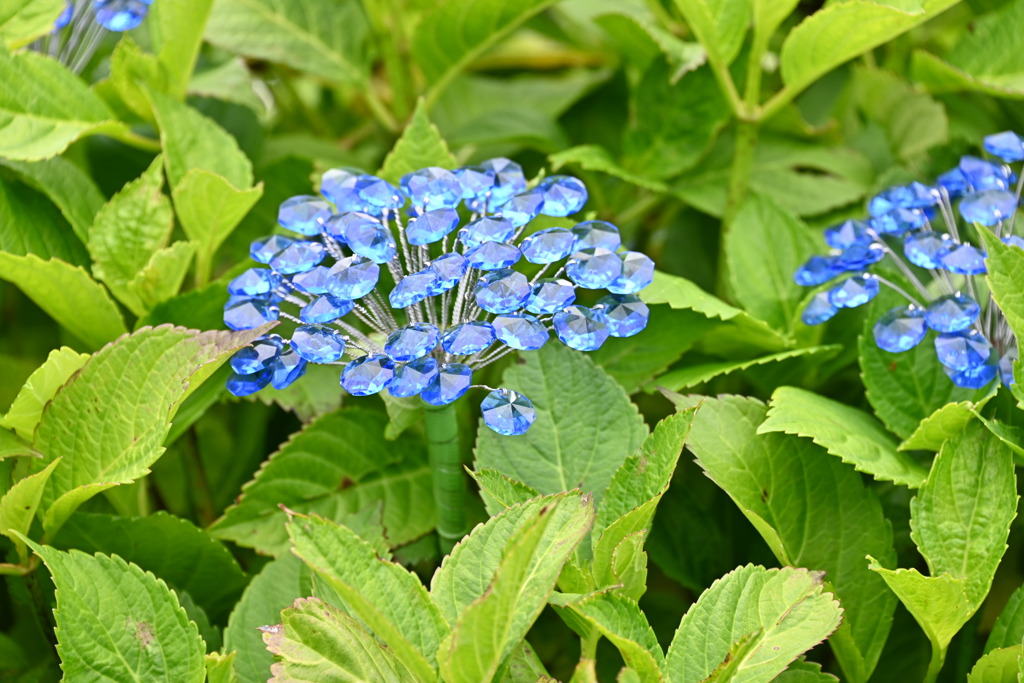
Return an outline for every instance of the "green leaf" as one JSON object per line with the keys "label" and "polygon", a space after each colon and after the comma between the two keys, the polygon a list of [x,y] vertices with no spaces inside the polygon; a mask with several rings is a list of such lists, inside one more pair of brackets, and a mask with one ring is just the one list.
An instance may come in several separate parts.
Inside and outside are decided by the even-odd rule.
{"label": "green leaf", "polygon": [[210,43],[242,55],[287,65],[331,82],[361,84],[368,80],[368,23],[360,3],[329,0],[220,0],[214,4],[206,29],[206,38]]}
{"label": "green leaf", "polygon": [[895,563],[892,530],[883,513],[878,497],[865,486],[860,474],[807,439],[775,433],[757,435],[757,428],[765,420],[766,408],[756,400],[737,397],[704,398],[686,443],[710,478],[725,490],[765,539],[781,564],[825,570],[831,589],[843,603],[844,623],[829,641],[849,680],[865,681],[877,663],[890,628],[896,598],[884,588],[881,578],[869,571],[863,557],[871,553],[889,564]]}
{"label": "green leaf", "polygon": [[0,533],[12,539],[23,561],[27,558],[24,555],[24,546],[19,536],[27,535],[42,498],[43,488],[55,467],[61,462],[58,458],[43,469],[16,482],[0,500]]}
{"label": "green leaf", "polygon": [[937,15],[958,2],[958,0],[922,0],[919,10],[909,11],[866,0],[848,0],[831,4],[809,16],[790,32],[783,43],[780,55],[781,74],[787,90],[795,93],[801,91],[824,74],[843,63],[894,38]]}
{"label": "green leaf", "polygon": [[[36,471],[57,458],[64,457],[69,466],[57,469],[47,484],[43,499],[46,506],[44,528],[52,534],[83,501],[101,490],[142,477],[164,450],[162,444],[175,408],[185,395],[190,377],[192,390],[199,384],[202,374],[224,361],[230,353],[254,339],[262,330],[233,333],[217,331],[202,333],[167,326],[144,329],[122,338],[93,355],[73,378],[59,390],[45,409],[36,431],[34,445],[46,457],[31,464]],[[102,410],[98,407],[108,404],[116,396],[118,410]]]}
{"label": "green leaf", "polygon": [[[499,547],[496,567],[479,595],[460,609],[452,632],[441,645],[437,656],[442,676],[446,681],[471,683],[492,679],[520,644],[546,604],[565,563],[593,522],[593,509],[589,499],[576,495],[564,494],[540,500],[545,505],[514,508],[501,514],[513,517],[517,511],[530,511],[520,517],[518,526]],[[474,536],[482,536],[496,518],[492,518],[460,543],[435,575],[435,585],[451,586],[437,578],[447,568],[452,577],[459,572],[458,565],[469,561],[465,552],[456,557],[459,546],[472,549]],[[440,602],[453,596],[444,591],[433,595]],[[464,584],[459,591],[461,597],[466,596],[473,587]],[[483,568],[487,563],[472,562],[471,569]],[[451,608],[443,604],[442,613]],[[497,531],[499,523],[489,528]],[[487,540],[497,540],[498,533]],[[484,578],[478,574],[473,579]]]}
{"label": "green leaf", "polygon": [[985,645],[985,653],[997,648],[1011,647],[1024,641],[1024,584],[1013,592],[992,627]]}
{"label": "green leaf", "polygon": [[33,254],[41,258],[58,258],[74,265],[84,265],[88,263],[88,255],[83,243],[69,228],[66,222],[46,196],[16,179],[8,179],[0,175],[0,250],[15,255]]}
{"label": "green leaf", "polygon": [[29,442],[10,430],[0,427],[0,461],[10,457],[23,457],[28,456],[37,457],[40,455],[33,450]]}
{"label": "green leaf", "polygon": [[207,683],[238,683],[238,678],[234,670],[234,660],[237,653],[233,652],[227,654],[213,653],[206,655],[205,660]]}
{"label": "green leaf", "polygon": [[872,475],[876,480],[889,481],[916,489],[928,477],[928,471],[908,455],[898,452],[896,440],[869,414],[847,405],[795,387],[780,387],[773,393],[767,418],[758,429],[758,433],[780,432],[808,437],[859,471]]}
{"label": "green leaf", "polygon": [[527,501],[540,495],[536,490],[510,477],[505,476],[496,470],[487,468],[469,472],[480,488],[481,497],[488,513],[493,516],[502,510]]}
{"label": "green leaf", "polygon": [[88,241],[89,229],[93,222],[97,213],[105,202],[105,198],[90,176],[73,163],[62,157],[55,157],[50,159],[32,163],[5,159],[0,162],[18,173],[24,180],[40,191],[46,194],[59,209],[70,224],[78,238],[84,243]]}
{"label": "green leaf", "polygon": [[1011,329],[1018,339],[1024,339],[1024,292],[1020,288],[1021,277],[1024,277],[1024,250],[1004,244],[988,230],[977,230],[988,254],[986,261],[988,268],[986,279],[993,296]]}
{"label": "green leaf", "polygon": [[90,358],[89,354],[81,354],[68,347],[61,347],[50,352],[45,362],[35,370],[22,387],[7,413],[0,422],[0,424],[15,431],[22,438],[31,441],[45,407],[57,392],[85,363]]}
{"label": "green leaf", "polygon": [[152,8],[146,23],[149,28],[154,50],[167,78],[167,94],[175,99],[183,99],[201,47],[205,27],[214,0],[163,0]]}
{"label": "green leaf", "polygon": [[451,0],[435,7],[431,12],[425,14],[413,33],[411,45],[411,61],[421,69],[429,85],[431,100],[435,100],[454,77],[485,51],[498,43],[529,18],[553,4],[554,0]]}
{"label": "green leaf", "polygon": [[751,20],[751,3],[747,0],[675,0],[675,4],[707,51],[710,60],[726,66],[734,60],[742,45]]}
{"label": "green leaf", "polygon": [[422,423],[424,411],[423,402],[417,397],[394,397],[388,392],[382,392],[380,396],[384,402],[389,419],[385,432],[385,439],[394,440],[408,429]]}
{"label": "green leaf", "polygon": [[1020,660],[1024,652],[1024,648],[1019,644],[1014,646],[991,651],[978,660],[968,675],[967,683],[1016,683],[1020,669]]}
{"label": "green leaf", "polygon": [[572,147],[558,152],[549,156],[549,162],[553,170],[559,170],[564,166],[574,164],[585,170],[601,172],[643,188],[658,192],[664,192],[668,190],[665,184],[646,175],[623,168],[613,157],[609,151],[599,145],[590,144]]}
{"label": "green leaf", "polygon": [[[281,625],[263,627],[264,637],[268,650],[281,659],[271,667],[272,683],[340,681],[378,681],[390,683],[412,683],[426,679],[413,675],[386,646],[382,645],[353,618],[316,598],[300,599],[281,613]],[[435,678],[432,671],[428,679]]]}
{"label": "green leaf", "polygon": [[894,161],[906,163],[912,162],[935,146],[948,143],[949,125],[945,107],[930,96],[919,92],[902,78],[894,73],[877,69],[857,68],[854,72],[854,92],[860,107],[871,122],[875,122],[883,128],[894,157]]}
{"label": "green leaf", "polygon": [[774,683],[838,683],[839,679],[831,674],[822,672],[821,665],[815,662],[809,662],[805,660],[797,660],[788,667],[787,670],[774,679]]}
{"label": "green leaf", "polygon": [[946,404],[927,417],[923,419],[911,435],[900,444],[899,449],[904,451],[915,450],[926,450],[937,452],[945,441],[960,433],[969,421],[975,418],[975,414],[991,399],[991,395],[976,402],[966,401]]}
{"label": "green leaf", "polygon": [[[33,255],[18,256],[0,252],[0,277],[16,285],[27,296],[90,349],[98,348],[127,332],[123,319],[116,305],[102,286],[90,277],[85,270],[57,259],[43,260]],[[88,315],[83,315],[83,311],[88,311]]]}
{"label": "green leaf", "polygon": [[299,559],[287,552],[279,558],[268,563],[252,580],[231,614],[224,636],[224,651],[235,652],[234,668],[240,681],[248,683],[267,679],[275,657],[266,649],[258,627],[280,623],[281,610],[292,604],[295,599],[311,595],[313,591],[311,573]]}
{"label": "green leaf", "polygon": [[504,374],[502,385],[529,396],[537,409],[537,420],[526,434],[516,439],[505,438],[488,429],[478,429],[474,469],[493,468],[520,481],[542,493],[552,493],[578,487],[593,494],[599,503],[615,471],[628,455],[638,448],[647,434],[647,429],[636,409],[620,386],[584,355],[558,345],[548,345],[535,354],[528,354],[524,364],[511,366]]}
{"label": "green leaf", "polygon": [[393,182],[397,182],[405,174],[425,167],[436,166],[453,169],[457,164],[436,126],[428,119],[424,102],[421,100],[404,132],[385,159],[377,175]]}
{"label": "green leaf", "polygon": [[932,577],[947,573],[967,581],[967,596],[976,609],[988,592],[997,567],[1005,551],[1010,525],[1016,514],[1017,498],[1012,451],[978,422],[972,422],[957,436],[946,442],[936,457],[927,481],[911,504],[911,536],[927,561]]}
{"label": "green leaf", "polygon": [[124,517],[101,514],[77,513],[70,518],[53,540],[53,546],[59,549],[75,549],[90,553],[116,555],[156,575],[177,591],[187,593],[213,621],[220,622],[239,597],[246,584],[246,578],[238,563],[224,545],[214,539],[204,530],[183,519],[160,511],[145,517]]}
{"label": "green leaf", "polygon": [[823,591],[824,583],[822,574],[804,569],[766,569],[752,564],[730,572],[707,589],[681,620],[666,657],[666,671],[673,680],[701,681],[706,679],[736,651],[736,645],[748,638],[739,652],[738,662],[731,663],[732,676],[720,680],[743,681],[768,681],[778,675],[798,656],[825,639],[840,625],[842,610],[832,594]]}
{"label": "green leaf", "polygon": [[113,103],[118,101],[135,116],[149,123],[154,123],[154,114],[147,95],[147,90],[162,92],[167,90],[167,71],[155,56],[143,50],[130,36],[126,36],[116,46],[110,57],[110,77],[96,86],[96,90],[106,101]]}
{"label": "green leaf", "polygon": [[112,680],[187,682],[201,683],[205,680],[204,644],[194,623],[190,622],[173,592],[152,575],[116,556],[90,556],[77,551],[67,553],[28,542],[50,570],[55,587],[57,648],[65,678],[69,680],[83,680],[93,678],[101,671]]}
{"label": "green leaf", "polygon": [[138,313],[143,314],[157,304],[174,297],[180,289],[188,272],[197,247],[193,242],[178,241],[167,247],[160,249],[154,253],[144,268],[131,280],[126,285],[126,289],[138,308]]}
{"label": "green leaf", "polygon": [[98,134],[121,136],[128,134],[128,129],[124,124],[114,120],[113,114],[99,97],[88,88],[85,83],[56,61],[34,52],[21,52],[13,54],[0,50],[0,81],[6,85],[0,94],[0,129],[5,130],[0,145],[0,157],[28,161],[44,159],[60,154],[74,141],[84,136]]}
{"label": "green leaf", "polygon": [[819,354],[827,356],[833,355],[843,347],[836,345],[801,347],[800,348],[743,360],[731,360],[701,363],[681,367],[662,374],[644,388],[649,392],[662,388],[672,391],[677,391],[698,385],[720,376],[748,369],[754,367],[806,356]]}
{"label": "green leaf", "polygon": [[755,45],[766,48],[769,40],[777,29],[799,4],[799,0],[753,0],[751,10],[753,17],[753,21],[755,37],[754,41]]}
{"label": "green leaf", "polygon": [[421,441],[408,435],[391,442],[382,438],[387,419],[382,413],[361,408],[347,408],[319,417],[293,436],[261,467],[254,479],[243,488],[240,498],[210,529],[214,536],[276,555],[287,548],[286,514],[278,506],[283,505],[296,512],[317,514],[342,524],[347,516],[379,501],[384,501],[384,524],[389,542],[394,546],[407,543],[430,531],[435,525],[430,471]]}
{"label": "green leaf", "polygon": [[[301,382],[295,382],[281,391],[269,386],[256,395],[257,400],[267,405],[276,405],[283,409],[294,413],[296,417],[305,423],[319,416],[339,409],[342,404],[342,394],[339,390],[339,372],[336,366],[312,365],[308,369]],[[390,439],[391,422],[384,434]],[[220,292],[219,298],[223,298],[223,283],[218,288]],[[222,303],[217,309],[222,312]]]}
{"label": "green leaf", "polygon": [[321,518],[296,516],[289,521],[288,529],[296,554],[335,589],[345,602],[349,613],[358,618],[394,653],[398,661],[421,681],[435,677],[435,656],[442,640],[449,632],[448,625],[417,576],[399,565],[379,556],[375,549],[352,530]]}
{"label": "green leaf", "polygon": [[54,22],[66,6],[64,0],[7,0],[0,9],[0,40],[11,50],[25,45],[37,38],[47,35],[53,30]]}

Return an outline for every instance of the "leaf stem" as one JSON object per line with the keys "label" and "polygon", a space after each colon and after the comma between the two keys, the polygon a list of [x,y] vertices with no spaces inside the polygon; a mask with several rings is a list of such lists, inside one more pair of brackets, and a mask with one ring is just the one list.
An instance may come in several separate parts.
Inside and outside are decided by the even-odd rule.
{"label": "leaf stem", "polygon": [[466,520],[464,507],[465,483],[460,452],[457,416],[454,406],[450,404],[443,406],[427,406],[424,415],[429,459],[432,471],[434,500],[437,512],[437,528],[441,552],[446,555],[466,533]]}
{"label": "leaf stem", "polygon": [[943,667],[946,654],[946,649],[933,642],[931,656],[926,674],[922,683],[934,683]]}

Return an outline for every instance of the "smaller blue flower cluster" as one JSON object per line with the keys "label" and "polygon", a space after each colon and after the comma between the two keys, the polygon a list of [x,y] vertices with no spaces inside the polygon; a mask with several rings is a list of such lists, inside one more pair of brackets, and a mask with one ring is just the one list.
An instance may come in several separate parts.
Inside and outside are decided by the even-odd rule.
{"label": "smaller blue flower cluster", "polygon": [[[319,196],[296,196],[280,205],[279,226],[300,236],[273,235],[252,243],[251,258],[266,266],[249,269],[231,281],[223,321],[232,329],[250,329],[281,318],[298,324],[288,341],[275,333],[262,337],[233,356],[229,391],[244,396],[269,385],[282,389],[298,379],[310,363],[342,365],[340,384],[351,396],[367,396],[386,390],[395,397],[419,396],[431,405],[447,405],[471,389],[473,372],[513,351],[539,350],[553,334],[568,347],[583,351],[597,350],[609,337],[629,337],[646,327],[649,310],[636,294],[653,280],[654,263],[642,253],[622,250],[618,228],[596,219],[571,226],[530,230],[530,221],[541,215],[562,219],[580,211],[589,197],[583,182],[571,176],[549,176],[530,188],[519,165],[500,157],[452,171],[432,166],[403,176],[398,186],[354,169],[333,169],[323,174]],[[485,424],[502,435],[522,434],[537,417],[530,399],[508,389],[492,389],[480,406]],[[582,290],[608,290],[592,307],[575,301]],[[284,303],[296,306],[297,316],[282,310]]]}
{"label": "smaller blue flower cluster", "polygon": [[[1017,358],[1016,338],[981,278],[987,271],[986,255],[978,243],[976,231],[990,230],[1007,244],[1024,248],[1024,239],[1014,233],[1014,222],[1024,182],[1010,165],[1024,161],[1024,138],[1008,131],[985,137],[984,149],[1001,163],[965,155],[957,167],[939,176],[934,186],[915,182],[885,190],[870,200],[868,221],[850,220],[825,230],[824,238],[833,251],[825,256],[814,256],[797,270],[793,279],[802,286],[815,287],[843,278],[814,296],[801,317],[807,325],[822,324],[842,309],[860,306],[872,300],[884,285],[904,296],[909,304],[887,311],[872,328],[877,347],[896,354],[914,348],[933,330],[936,356],[955,385],[980,390],[999,376],[1006,385],[1013,384],[1013,363]],[[877,264],[893,264],[914,295],[879,274]]]}
{"label": "smaller blue flower cluster", "polygon": [[136,28],[141,24],[148,12],[153,0],[68,0],[63,11],[54,22],[53,30],[49,35],[33,44],[33,50],[51,55],[76,73],[81,71],[89,61],[101,42],[105,32],[125,32]]}

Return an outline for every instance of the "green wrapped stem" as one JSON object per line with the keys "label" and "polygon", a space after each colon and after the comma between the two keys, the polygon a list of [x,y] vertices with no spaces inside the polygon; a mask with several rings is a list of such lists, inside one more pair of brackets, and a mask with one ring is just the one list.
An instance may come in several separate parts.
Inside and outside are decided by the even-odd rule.
{"label": "green wrapped stem", "polygon": [[467,532],[464,506],[465,496],[465,482],[459,445],[458,423],[454,406],[450,404],[443,406],[427,406],[425,413],[425,422],[429,459],[432,471],[434,500],[437,513],[437,528],[441,552],[446,555]]}

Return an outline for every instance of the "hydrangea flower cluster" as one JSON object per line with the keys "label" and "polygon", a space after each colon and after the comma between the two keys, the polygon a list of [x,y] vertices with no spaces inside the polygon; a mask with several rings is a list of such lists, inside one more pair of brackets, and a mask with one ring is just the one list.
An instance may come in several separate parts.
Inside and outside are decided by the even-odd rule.
{"label": "hydrangea flower cluster", "polygon": [[[873,333],[877,347],[890,352],[904,352],[920,344],[930,331],[934,331],[934,350],[946,373],[957,386],[980,390],[999,376],[1006,385],[1012,384],[1017,350],[1016,337],[985,287],[986,255],[977,240],[977,231],[990,230],[1006,244],[1024,248],[1024,239],[1014,233],[1014,222],[1024,182],[1010,165],[1024,160],[1024,138],[1008,131],[985,137],[984,149],[1001,163],[972,156],[962,157],[958,166],[939,176],[934,186],[917,182],[888,189],[869,200],[870,217],[867,221],[850,220],[825,230],[825,240],[833,250],[828,256],[814,256],[796,271],[794,278],[799,285],[820,286],[842,276],[842,280],[815,295],[801,316],[806,325],[822,324],[842,309],[860,306],[872,300],[884,285],[905,297],[908,304],[888,311],[874,324]],[[914,291],[914,295],[871,270],[878,263],[893,263]]]}
{"label": "hydrangea flower cluster", "polygon": [[51,55],[77,74],[82,70],[96,51],[106,32],[125,32],[138,27],[144,19],[153,0],[68,0],[63,11],[58,17],[50,34],[33,44],[32,49]]}
{"label": "hydrangea flower cluster", "polygon": [[[223,320],[232,329],[251,329],[281,318],[298,324],[288,341],[276,334],[265,335],[234,355],[228,389],[236,395],[247,395],[270,385],[282,389],[298,379],[311,363],[341,365],[340,385],[352,396],[367,396],[386,390],[395,397],[418,396],[435,407],[450,404],[475,386],[490,390],[480,406],[485,424],[504,436],[525,433],[537,416],[531,400],[515,391],[473,384],[473,372],[514,351],[537,350],[549,341],[552,331],[563,344],[580,351],[596,351],[609,337],[632,337],[646,327],[649,311],[636,294],[653,280],[654,262],[642,253],[622,250],[618,228],[601,220],[531,231],[529,225],[536,216],[567,217],[581,210],[589,197],[583,182],[571,176],[548,176],[530,189],[519,164],[500,158],[450,171],[432,166],[405,175],[398,186],[352,169],[331,169],[322,176],[321,196],[293,196],[280,206],[278,224],[300,237],[275,235],[253,242],[250,254],[262,266],[247,270],[231,282]],[[602,288],[610,292],[589,306],[575,302],[579,293]],[[285,303],[298,307],[297,315],[284,311]]]}

